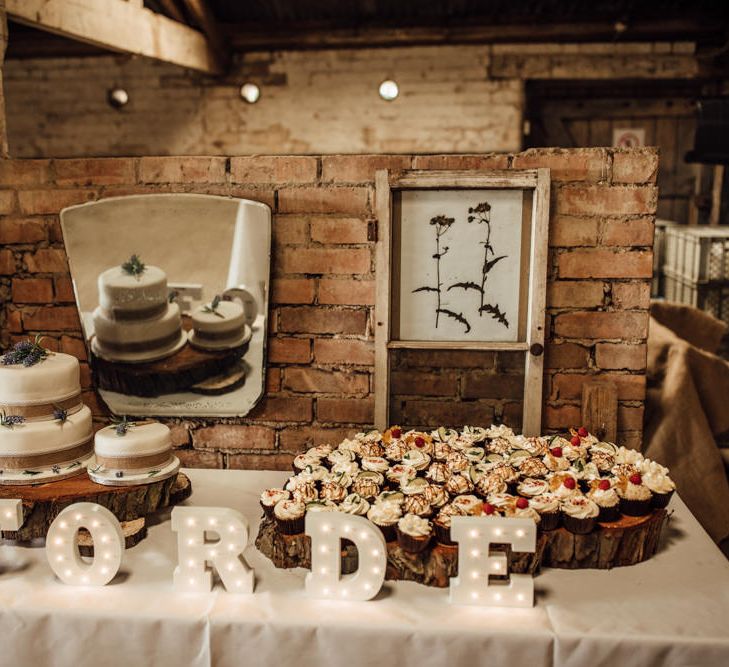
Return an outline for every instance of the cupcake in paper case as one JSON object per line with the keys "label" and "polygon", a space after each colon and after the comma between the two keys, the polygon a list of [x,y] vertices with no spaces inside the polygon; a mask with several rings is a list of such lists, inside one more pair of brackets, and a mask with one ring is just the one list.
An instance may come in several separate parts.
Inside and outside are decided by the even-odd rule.
{"label": "cupcake in paper case", "polygon": [[652,507],[661,509],[667,506],[675,490],[675,484],[664,471],[664,467],[657,464],[658,468],[649,469],[643,473],[642,478],[644,485],[652,492]]}
{"label": "cupcake in paper case", "polygon": [[425,473],[426,478],[432,482],[439,484],[445,484],[452,474],[446,463],[438,462],[433,462]]}
{"label": "cupcake in paper case", "polygon": [[414,479],[402,482],[400,486],[400,491],[407,496],[410,495],[415,495],[422,494],[429,485],[428,481],[425,478],[419,477],[414,478]]}
{"label": "cupcake in paper case", "polygon": [[335,481],[329,481],[322,484],[320,495],[322,499],[336,503],[342,502],[347,497],[348,493],[346,487]]}
{"label": "cupcake in paper case", "polygon": [[450,546],[454,546],[455,542],[452,541],[450,532],[451,526],[451,520],[453,516],[463,516],[464,514],[462,510],[450,503],[442,507],[439,511],[433,523],[434,530],[437,542],[443,545]]}
{"label": "cupcake in paper case", "polygon": [[400,462],[405,454],[410,450],[404,442],[397,440],[387,445],[384,450],[384,455],[389,461]]}
{"label": "cupcake in paper case", "polygon": [[479,478],[475,486],[475,490],[485,499],[492,494],[502,494],[507,492],[508,488],[506,483],[500,476],[492,474],[487,474]]}
{"label": "cupcake in paper case", "polygon": [[442,486],[435,484],[429,484],[424,490],[423,494],[431,506],[435,509],[439,509],[449,501],[449,495],[446,490]]}
{"label": "cupcake in paper case", "polygon": [[517,486],[517,492],[522,496],[529,498],[541,495],[549,491],[549,485],[547,481],[543,479],[525,478]]}
{"label": "cupcake in paper case", "polygon": [[599,508],[598,522],[613,522],[620,519],[620,499],[616,491],[612,486],[611,481],[607,479],[591,481],[591,489],[587,492],[587,497],[594,502]]}
{"label": "cupcake in paper case", "polygon": [[368,500],[375,498],[380,493],[381,489],[380,485],[376,481],[376,480],[370,477],[362,477],[361,473],[354,481],[351,487],[351,491],[363,497]]}
{"label": "cupcake in paper case", "polygon": [[315,482],[311,481],[307,481],[293,488],[292,493],[293,500],[294,500],[305,504],[319,499],[319,492]]}
{"label": "cupcake in paper case", "polygon": [[558,496],[561,500],[565,500],[571,497],[581,495],[577,480],[574,474],[567,472],[553,474],[548,480],[550,492]]}
{"label": "cupcake in paper case", "polygon": [[452,495],[456,495],[470,493],[474,490],[474,485],[466,474],[453,474],[448,480],[445,486],[447,492]]}
{"label": "cupcake in paper case", "polygon": [[354,493],[351,493],[344,499],[338,507],[339,510],[346,513],[359,516],[366,516],[366,515],[370,508],[370,503],[364,498],[358,494]]}
{"label": "cupcake in paper case", "polygon": [[597,518],[599,515],[599,507],[591,500],[582,495],[569,497],[562,502],[562,518],[564,527],[571,532],[577,534],[584,534],[589,533],[594,529]]}
{"label": "cupcake in paper case", "polygon": [[300,472],[309,466],[319,466],[321,463],[321,457],[306,453],[303,454],[300,454],[295,457],[292,463],[293,472],[298,473]]}
{"label": "cupcake in paper case", "polygon": [[389,463],[385,458],[377,456],[363,456],[361,459],[361,469],[367,471],[374,471],[383,474],[387,472],[389,468]]}
{"label": "cupcake in paper case", "polygon": [[633,473],[627,478],[621,478],[615,486],[617,493],[620,498],[620,511],[629,516],[644,516],[650,513],[652,509],[652,492],[643,482],[642,476],[638,473]]}
{"label": "cupcake in paper case", "polygon": [[291,495],[290,492],[283,489],[272,488],[264,491],[260,496],[260,504],[263,509],[265,516],[269,518],[273,518],[274,505],[281,500],[290,499]]}
{"label": "cupcake in paper case", "polygon": [[371,506],[367,514],[367,518],[382,531],[384,537],[387,543],[396,539],[396,527],[397,523],[402,516],[402,510],[398,504],[390,502],[378,503]]}
{"label": "cupcake in paper case", "polygon": [[418,553],[423,551],[429,544],[433,531],[432,524],[428,519],[412,514],[407,514],[398,520],[396,530],[398,544],[404,550],[413,553]]}
{"label": "cupcake in paper case", "polygon": [[561,503],[559,497],[549,492],[529,498],[530,507],[540,514],[541,518],[539,527],[544,531],[554,530],[559,526],[561,517]]}
{"label": "cupcake in paper case", "polygon": [[550,472],[540,457],[525,457],[518,461],[518,470],[522,478],[526,478],[528,477],[535,478],[544,477]]}
{"label": "cupcake in paper case", "polygon": [[281,533],[289,535],[299,534],[305,532],[305,517],[306,507],[304,503],[293,500],[286,499],[278,501],[274,507],[274,515],[278,529]]}
{"label": "cupcake in paper case", "polygon": [[386,478],[389,483],[397,487],[407,483],[413,480],[417,477],[417,471],[411,466],[403,463],[392,465],[386,473]]}
{"label": "cupcake in paper case", "polygon": [[383,456],[385,449],[379,442],[374,442],[371,441],[367,442],[362,442],[359,453],[361,457],[371,457],[380,458]]}
{"label": "cupcake in paper case", "polygon": [[394,490],[385,490],[380,493],[374,500],[375,503],[386,502],[391,502],[395,503],[399,506],[402,506],[406,497],[402,491]]}
{"label": "cupcake in paper case", "polygon": [[516,496],[509,493],[492,493],[487,497],[487,502],[502,513],[506,512],[514,506],[517,500]]}
{"label": "cupcake in paper case", "polygon": [[531,519],[538,525],[541,521],[541,516],[537,510],[531,506],[531,501],[524,497],[519,497],[514,504],[506,511],[505,516],[512,518],[526,518]]}
{"label": "cupcake in paper case", "polygon": [[427,469],[431,461],[430,455],[419,450],[411,449],[402,457],[401,462],[410,465],[418,471]]}
{"label": "cupcake in paper case", "polygon": [[413,495],[409,495],[404,498],[402,505],[403,512],[407,514],[414,514],[421,517],[429,517],[433,515],[433,510],[430,504],[426,499],[424,494],[417,494]]}
{"label": "cupcake in paper case", "polygon": [[453,498],[452,503],[454,506],[461,510],[464,515],[475,515],[480,513],[480,510],[483,503],[481,499],[474,495],[468,494],[462,494],[464,495],[459,495]]}

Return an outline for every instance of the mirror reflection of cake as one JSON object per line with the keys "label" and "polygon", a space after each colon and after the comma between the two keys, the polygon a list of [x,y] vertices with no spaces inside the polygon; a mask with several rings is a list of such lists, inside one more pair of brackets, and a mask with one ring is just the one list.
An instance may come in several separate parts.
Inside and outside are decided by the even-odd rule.
{"label": "mirror reflection of cake", "polygon": [[192,312],[192,333],[190,337],[190,343],[194,346],[206,350],[223,350],[242,346],[250,340],[252,333],[251,328],[246,324],[244,309],[240,303],[233,301],[225,301],[216,296],[211,303],[199,306]]}
{"label": "mirror reflection of cake", "polygon": [[105,271],[98,276],[99,304],[93,314],[94,336],[92,340],[92,348],[95,354],[107,360],[131,363],[154,361],[172,355],[186,343],[187,335],[183,332],[179,305],[169,302],[166,274],[159,267],[144,265],[136,255],[132,255],[129,261]]}
{"label": "mirror reflection of cake", "polygon": [[0,484],[23,484],[53,481],[83,472],[85,464],[93,449],[92,417],[89,408],[82,403],[79,361],[74,357],[66,354],[50,352],[42,347],[40,338],[35,341],[22,341],[3,356],[0,366]]}

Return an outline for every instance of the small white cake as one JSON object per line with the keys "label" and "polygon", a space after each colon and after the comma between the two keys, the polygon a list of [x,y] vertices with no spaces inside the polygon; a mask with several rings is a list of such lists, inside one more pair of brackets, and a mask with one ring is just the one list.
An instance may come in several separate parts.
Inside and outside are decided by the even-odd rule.
{"label": "small white cake", "polygon": [[134,255],[128,263],[106,270],[98,277],[99,305],[93,312],[94,336],[91,346],[97,355],[107,360],[134,363],[151,361],[164,358],[179,350],[186,343],[186,336],[183,332],[180,310],[177,304],[168,302],[167,276],[159,267],[143,265]]}
{"label": "small white cake", "polygon": [[98,483],[112,485],[153,483],[176,473],[179,468],[179,460],[173,456],[170,428],[158,422],[143,421],[143,422],[125,422],[108,426],[98,431],[94,439],[95,461],[89,465],[89,476]]}
{"label": "small white cake", "polygon": [[246,343],[251,338],[251,330],[246,323],[243,307],[236,301],[220,301],[216,298],[212,303],[200,306],[192,312],[192,333],[190,337],[191,344],[202,349],[211,350],[222,350],[238,347]]}

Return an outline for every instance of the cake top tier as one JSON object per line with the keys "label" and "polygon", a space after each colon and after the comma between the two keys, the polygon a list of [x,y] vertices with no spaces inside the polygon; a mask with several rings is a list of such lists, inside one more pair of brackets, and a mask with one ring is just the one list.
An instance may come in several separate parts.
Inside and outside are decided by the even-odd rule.
{"label": "cake top tier", "polygon": [[61,353],[48,353],[46,357],[31,366],[20,364],[0,364],[0,405],[22,405],[52,403],[74,396],[80,392],[80,372],[78,360],[73,356]]}
{"label": "cake top tier", "polygon": [[245,321],[244,312],[242,307],[239,303],[232,301],[214,301],[211,303],[200,306],[193,311],[192,316],[193,328],[198,331],[209,332],[226,331],[240,329],[244,327]]}
{"label": "cake top tier", "polygon": [[141,273],[130,273],[121,266],[117,266],[109,269],[100,274],[98,279],[99,301],[101,307],[113,316],[118,314],[129,313],[142,316],[149,311],[152,317],[156,315],[156,310],[164,307],[168,300],[167,277],[164,271],[154,266],[146,266]]}
{"label": "cake top tier", "polygon": [[122,436],[117,426],[112,424],[98,431],[95,436],[95,450],[97,455],[108,457],[119,457],[144,456],[163,452],[171,449],[171,437],[170,430],[166,425],[155,422],[143,422],[137,423],[131,422]]}

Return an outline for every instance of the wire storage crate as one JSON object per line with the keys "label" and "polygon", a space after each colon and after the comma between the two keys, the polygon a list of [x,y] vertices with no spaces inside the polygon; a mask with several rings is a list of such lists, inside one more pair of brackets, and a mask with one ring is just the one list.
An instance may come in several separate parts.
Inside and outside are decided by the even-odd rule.
{"label": "wire storage crate", "polygon": [[729,281],[719,281],[703,283],[687,280],[681,276],[674,274],[667,269],[664,272],[664,288],[666,300],[693,306],[711,314],[729,325]]}
{"label": "wire storage crate", "polygon": [[665,232],[665,256],[664,271],[689,282],[702,283],[713,281],[729,281],[729,228],[666,227]]}
{"label": "wire storage crate", "polygon": [[651,298],[663,297],[665,292],[663,268],[664,268],[666,253],[666,229],[677,226],[681,223],[669,220],[657,218],[655,221],[653,255],[653,277],[651,287]]}

